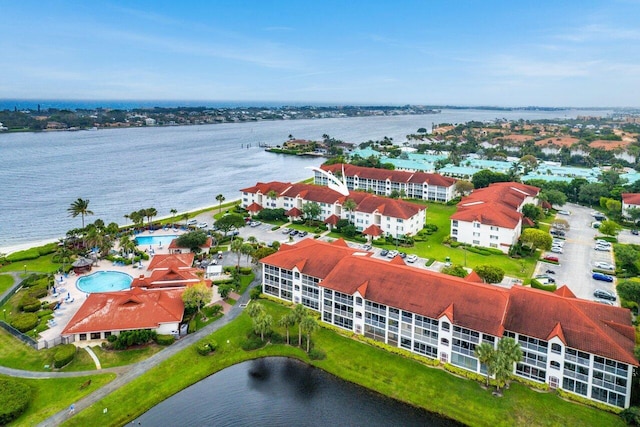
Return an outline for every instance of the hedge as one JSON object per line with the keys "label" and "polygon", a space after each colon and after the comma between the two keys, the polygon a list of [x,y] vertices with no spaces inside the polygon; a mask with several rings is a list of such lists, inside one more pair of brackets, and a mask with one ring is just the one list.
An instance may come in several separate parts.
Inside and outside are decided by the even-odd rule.
{"label": "hedge", "polygon": [[28,295],[25,295],[21,300],[19,304],[19,308],[25,312],[34,313],[40,310],[41,306],[41,301]]}
{"label": "hedge", "polygon": [[14,379],[8,378],[0,378],[0,389],[3,393],[0,393],[0,425],[5,425],[19,417],[26,409],[31,401],[32,393],[30,387],[24,383]]}
{"label": "hedge", "polygon": [[162,345],[165,346],[173,344],[175,340],[174,335],[158,334],[155,340],[158,345]]}
{"label": "hedge", "polygon": [[216,350],[218,346],[217,342],[212,340],[213,341],[206,341],[198,343],[196,347],[196,351],[201,355],[205,356],[210,354]]}
{"label": "hedge", "polygon": [[74,359],[77,349],[73,344],[65,344],[59,346],[56,351],[54,355],[54,368],[60,368],[68,364]]}
{"label": "hedge", "polygon": [[31,297],[36,298],[42,298],[48,295],[48,291],[45,287],[41,287],[40,286],[36,287],[33,287],[28,293]]}
{"label": "hedge", "polygon": [[530,284],[532,288],[540,289],[545,291],[554,292],[557,288],[556,284],[552,283],[548,284],[549,285],[544,285],[537,280],[535,279],[531,279]]}
{"label": "hedge", "polygon": [[38,316],[34,313],[21,313],[16,315],[12,318],[10,323],[12,327],[24,333],[36,327],[38,323]]}

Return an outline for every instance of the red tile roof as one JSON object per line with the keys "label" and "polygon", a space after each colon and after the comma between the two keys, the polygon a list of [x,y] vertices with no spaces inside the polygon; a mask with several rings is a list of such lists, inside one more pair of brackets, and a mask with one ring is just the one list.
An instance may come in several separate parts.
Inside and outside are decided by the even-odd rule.
{"label": "red tile roof", "polygon": [[342,174],[344,166],[344,174],[347,176],[356,176],[360,179],[367,179],[383,181],[388,180],[392,182],[421,184],[426,183],[433,186],[449,187],[455,184],[457,180],[453,178],[447,177],[437,174],[421,172],[413,172],[362,167],[349,164],[336,164],[332,165],[324,165],[320,168],[335,175]]}
{"label": "red tile roof", "polygon": [[569,137],[551,137],[553,138],[548,138],[538,141],[534,144],[539,147],[553,146],[566,147],[570,147],[575,144],[579,142],[579,138]]}
{"label": "red tile roof", "polygon": [[300,266],[303,273],[322,279],[321,286],[348,294],[359,292],[368,300],[436,319],[448,312],[454,324],[500,337],[506,330],[545,340],[557,335],[570,347],[638,366],[633,354],[635,337],[629,310],[575,298],[572,292],[561,288],[555,293],[518,286],[509,289],[478,283],[451,276],[407,266],[403,263],[388,262],[372,258],[356,250],[307,238],[294,245],[282,245],[281,250],[261,260],[261,262],[290,270],[295,266]]}
{"label": "red tile roof", "polygon": [[295,183],[295,184],[276,182],[260,183],[253,187],[241,190],[247,193],[260,193],[265,194],[272,190],[284,188],[279,194],[280,197],[301,198],[306,201],[330,204],[342,204],[349,198],[354,200],[357,204],[356,211],[361,212],[372,213],[376,211],[384,215],[397,218],[408,219],[426,208],[425,206],[400,200],[377,196],[366,192],[358,191],[351,191],[349,195],[345,196],[334,190],[327,187],[309,184]]}
{"label": "red tile roof", "polygon": [[264,209],[260,204],[253,202],[255,203],[251,203],[246,209],[250,212],[258,212]]}
{"label": "red tile roof", "polygon": [[298,217],[302,216],[303,212],[299,209],[295,207],[293,208],[292,208],[285,213],[286,216],[291,217]]}
{"label": "red tile roof", "polygon": [[372,224],[364,230],[363,229],[362,234],[374,236],[379,236],[383,234],[382,230],[378,225]]}
{"label": "red tile roof", "polygon": [[485,188],[474,190],[472,194],[462,199],[458,206],[457,212],[451,216],[452,220],[471,222],[477,221],[483,224],[507,228],[515,228],[521,220],[522,216],[518,211],[526,197],[536,197],[539,192],[539,188],[520,183],[510,182],[495,183]]}
{"label": "red tile roof", "polygon": [[106,293],[94,293],[90,294],[62,332],[62,336],[72,334],[109,331],[133,330],[138,329],[154,329],[163,323],[176,323],[182,321],[184,306],[181,296],[183,290],[146,291],[139,289],[133,289],[125,291]]}
{"label": "red tile roof", "polygon": [[623,202],[627,205],[640,205],[640,193],[623,193],[621,194]]}
{"label": "red tile roof", "polygon": [[149,265],[147,270],[151,273],[147,275],[141,275],[133,280],[131,284],[131,288],[145,288],[149,289],[158,288],[171,288],[192,286],[203,281],[210,288],[211,280],[202,280],[196,272],[200,271],[192,266],[195,254],[189,253],[187,254],[171,254],[167,255],[163,254],[155,255]]}
{"label": "red tile roof", "polygon": [[190,253],[185,253],[183,254],[157,254],[153,256],[147,268],[147,270],[151,271],[157,268],[181,267],[186,268],[191,268],[196,254]]}
{"label": "red tile roof", "polygon": [[626,148],[632,143],[629,141],[622,141],[600,140],[596,140],[589,143],[589,147],[594,148],[598,148],[602,149],[606,151],[611,151],[620,148]]}
{"label": "red tile roof", "polygon": [[336,225],[340,219],[341,218],[334,214],[332,214],[323,221],[325,224]]}

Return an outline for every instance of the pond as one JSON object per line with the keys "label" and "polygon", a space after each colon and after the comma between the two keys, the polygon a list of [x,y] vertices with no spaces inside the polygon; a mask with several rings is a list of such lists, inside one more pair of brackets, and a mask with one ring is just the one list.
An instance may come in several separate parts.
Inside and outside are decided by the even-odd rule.
{"label": "pond", "polygon": [[245,362],[225,369],[199,382],[162,402],[134,421],[133,424],[147,425],[250,426],[326,426],[330,425],[349,426],[460,426],[455,422],[383,396],[342,380],[323,371],[292,359],[275,357]]}

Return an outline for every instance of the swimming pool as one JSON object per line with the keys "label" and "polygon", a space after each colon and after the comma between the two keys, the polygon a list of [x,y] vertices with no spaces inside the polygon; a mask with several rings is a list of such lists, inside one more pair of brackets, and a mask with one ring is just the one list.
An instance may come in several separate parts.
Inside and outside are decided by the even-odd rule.
{"label": "swimming pool", "polygon": [[125,273],[114,271],[99,271],[86,276],[80,277],[77,282],[76,285],[81,291],[87,293],[110,292],[119,291],[129,289],[133,278],[129,275]]}
{"label": "swimming pool", "polygon": [[153,247],[162,246],[169,246],[172,240],[178,237],[177,235],[157,235],[152,236],[136,236],[135,240],[138,246],[147,246],[149,245]]}

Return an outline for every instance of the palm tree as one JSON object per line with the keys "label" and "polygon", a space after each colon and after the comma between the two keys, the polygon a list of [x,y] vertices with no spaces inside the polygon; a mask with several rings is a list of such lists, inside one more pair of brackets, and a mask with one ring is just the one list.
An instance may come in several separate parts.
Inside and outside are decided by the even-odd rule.
{"label": "palm tree", "polygon": [[185,228],[186,228],[188,224],[187,223],[187,222],[189,218],[189,214],[187,213],[183,213],[182,216],[182,218],[185,222]]}
{"label": "palm tree", "polygon": [[343,204],[343,208],[349,213],[348,218],[352,223],[352,212],[357,208],[357,204],[356,203],[353,199],[349,198]]}
{"label": "palm tree", "polygon": [[147,208],[145,211],[146,217],[147,215],[148,221],[149,229],[151,229],[151,225],[153,217],[157,216],[158,213],[156,209],[152,207],[151,208]]}
{"label": "palm tree", "polygon": [[129,235],[125,235],[120,238],[119,245],[120,249],[126,257],[130,253],[134,252],[136,248],[136,244],[135,241],[133,241]]}
{"label": "palm tree", "polygon": [[235,253],[236,253],[237,257],[237,268],[239,268],[240,261],[242,253],[243,240],[241,238],[237,238],[237,239],[232,241],[230,245],[230,250]]}
{"label": "palm tree", "polygon": [[52,257],[52,261],[62,263],[62,271],[66,273],[66,265],[71,259],[73,252],[67,247],[66,242],[61,238],[58,243],[58,248]]}
{"label": "palm tree", "polygon": [[293,317],[296,323],[298,323],[299,328],[299,339],[298,346],[301,347],[302,331],[301,324],[303,319],[307,316],[307,312],[306,308],[301,304],[296,305],[296,306],[292,312]]}
{"label": "palm tree", "polygon": [[262,314],[253,319],[254,328],[254,332],[259,333],[263,342],[264,340],[264,334],[270,331],[273,323],[273,319],[271,315],[266,314]]}
{"label": "palm tree", "polygon": [[248,305],[247,309],[247,313],[251,318],[255,318],[265,313],[265,310],[263,305],[257,302],[255,302]]}
{"label": "palm tree", "polygon": [[288,344],[290,343],[289,334],[289,328],[295,324],[296,322],[294,317],[292,313],[290,312],[281,317],[278,323],[279,326],[285,328],[286,332],[287,345]]}
{"label": "palm tree", "polygon": [[215,198],[219,203],[219,214],[221,211],[221,205],[225,200],[225,198],[223,194],[218,194]]}
{"label": "palm tree", "polygon": [[173,208],[169,210],[172,216],[171,219],[172,226],[175,221],[175,216],[178,212],[177,209]]}
{"label": "palm tree", "polygon": [[497,382],[497,391],[499,392],[502,384],[506,384],[511,375],[513,374],[514,364],[520,362],[523,356],[520,346],[512,337],[504,337],[498,342],[497,351],[497,365],[495,373]]}
{"label": "palm tree", "polygon": [[90,200],[84,200],[79,198],[73,202],[67,210],[70,216],[75,218],[80,214],[82,221],[82,228],[86,227],[85,226],[84,219],[85,215],[93,215],[94,213],[88,208]]}
{"label": "palm tree", "polygon": [[301,330],[305,332],[307,339],[307,354],[310,350],[310,335],[318,329],[318,323],[314,318],[310,316],[305,316],[300,323]]}
{"label": "palm tree", "polygon": [[489,387],[490,376],[494,375],[496,366],[497,358],[496,359],[497,353],[493,345],[487,342],[482,342],[481,344],[477,345],[474,351],[475,356],[482,365],[485,365],[487,373],[486,374],[486,386]]}

